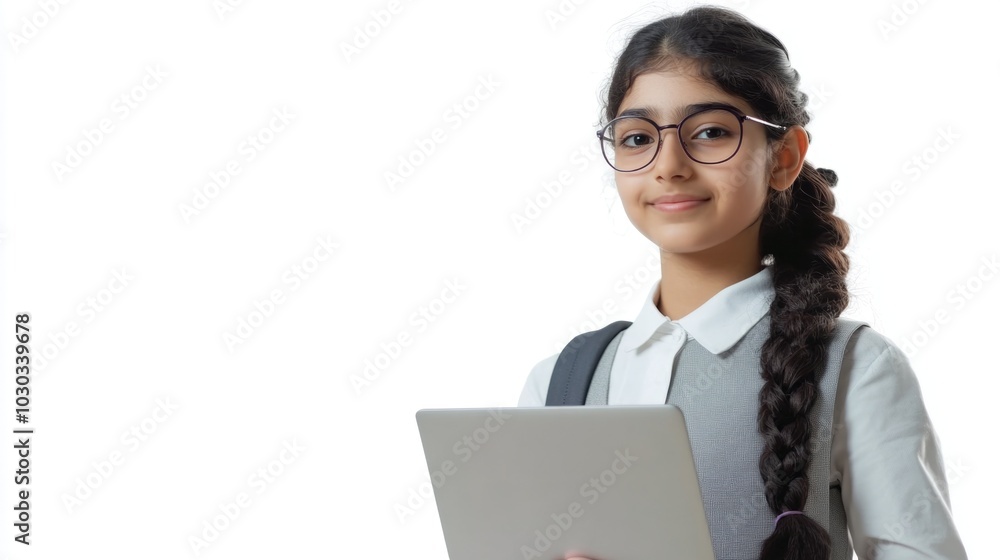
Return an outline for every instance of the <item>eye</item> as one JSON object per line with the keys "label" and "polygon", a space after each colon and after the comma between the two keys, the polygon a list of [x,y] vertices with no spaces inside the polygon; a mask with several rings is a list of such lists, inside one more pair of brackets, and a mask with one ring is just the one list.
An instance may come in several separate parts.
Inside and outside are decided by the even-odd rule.
{"label": "eye", "polygon": [[648,133],[642,132],[633,132],[623,135],[620,145],[625,147],[636,148],[647,146],[656,142]]}
{"label": "eye", "polygon": [[729,131],[721,127],[713,127],[706,127],[700,130],[694,135],[692,139],[703,140],[712,140],[721,139],[730,135]]}
{"label": "eye", "polygon": [[685,120],[681,128],[681,136],[691,142],[697,142],[705,144],[734,140],[739,138],[740,122],[738,117],[731,111],[719,109],[708,109],[693,114]]}

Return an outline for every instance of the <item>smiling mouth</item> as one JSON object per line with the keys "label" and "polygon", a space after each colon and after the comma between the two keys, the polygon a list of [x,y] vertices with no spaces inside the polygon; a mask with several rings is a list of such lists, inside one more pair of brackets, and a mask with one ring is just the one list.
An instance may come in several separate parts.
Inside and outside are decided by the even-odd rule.
{"label": "smiling mouth", "polygon": [[658,210],[666,212],[674,212],[683,211],[699,207],[706,203],[710,199],[689,199],[685,200],[680,200],[672,202],[665,202],[667,201],[653,203],[650,205]]}

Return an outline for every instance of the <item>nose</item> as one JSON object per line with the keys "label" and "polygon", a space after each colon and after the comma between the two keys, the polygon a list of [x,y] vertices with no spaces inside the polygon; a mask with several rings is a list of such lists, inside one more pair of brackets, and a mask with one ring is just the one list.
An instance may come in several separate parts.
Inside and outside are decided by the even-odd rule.
{"label": "nose", "polygon": [[660,148],[651,165],[658,177],[669,178],[677,177],[682,178],[689,175],[694,162],[689,158],[681,144],[677,127],[673,126],[660,131]]}

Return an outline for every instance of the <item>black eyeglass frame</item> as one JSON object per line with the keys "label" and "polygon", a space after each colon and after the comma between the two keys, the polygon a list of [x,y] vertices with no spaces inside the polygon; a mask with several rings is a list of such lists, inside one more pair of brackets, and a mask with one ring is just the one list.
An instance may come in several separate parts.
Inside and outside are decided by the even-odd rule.
{"label": "black eyeglass frame", "polygon": [[[643,116],[627,115],[620,116],[613,119],[596,132],[598,138],[601,145],[602,154],[607,163],[615,170],[621,172],[635,172],[643,169],[655,161],[663,144],[663,136],[662,131],[672,128],[680,129],[687,120],[694,116],[707,111],[718,110],[725,110],[737,117],[740,127],[740,136],[738,144],[732,155],[722,160],[715,162],[703,162],[691,155],[685,142],[677,135],[678,140],[685,154],[693,161],[707,165],[713,165],[723,163],[734,157],[742,145],[743,135],[743,123],[748,120],[784,131],[788,130],[787,126],[779,125],[754,117],[745,114],[734,106],[719,104],[705,107],[686,116],[678,124],[659,125],[651,119]],[[609,159],[605,149],[605,143],[607,139],[603,134],[614,122],[626,119],[638,119],[648,122],[658,131],[658,142],[657,147],[649,162],[635,169],[629,170],[623,170],[616,167]]]}

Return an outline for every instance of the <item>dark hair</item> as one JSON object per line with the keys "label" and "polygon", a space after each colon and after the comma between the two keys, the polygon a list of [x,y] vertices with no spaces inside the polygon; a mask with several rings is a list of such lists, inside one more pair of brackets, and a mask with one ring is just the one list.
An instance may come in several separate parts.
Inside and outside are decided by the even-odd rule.
{"label": "dark hair", "polygon": [[[776,515],[784,511],[804,509],[809,490],[808,467],[810,462],[812,427],[809,414],[817,396],[816,377],[826,362],[827,344],[839,316],[850,302],[845,280],[850,261],[843,250],[850,239],[847,223],[833,214],[835,202],[831,189],[838,181],[834,171],[815,168],[807,161],[790,188],[780,191],[769,187],[760,228],[759,248],[762,262],[772,268],[775,297],[770,308],[770,332],[762,347],[760,361],[764,384],[759,394],[758,428],[765,442],[759,462],[767,503]],[[712,6],[703,6],[648,24],[634,33],[618,59],[608,87],[604,113],[607,120],[614,118],[635,78],[643,73],[680,67],[690,68],[725,92],[745,100],[762,119],[787,126],[808,124],[810,117],[806,111],[807,95],[798,90],[800,75],[790,65],[786,49],[777,38],[734,11]],[[829,558],[831,547],[829,534],[819,523],[805,515],[785,516],[761,546],[760,560],[781,560]],[[766,126],[769,147],[785,133]]]}

